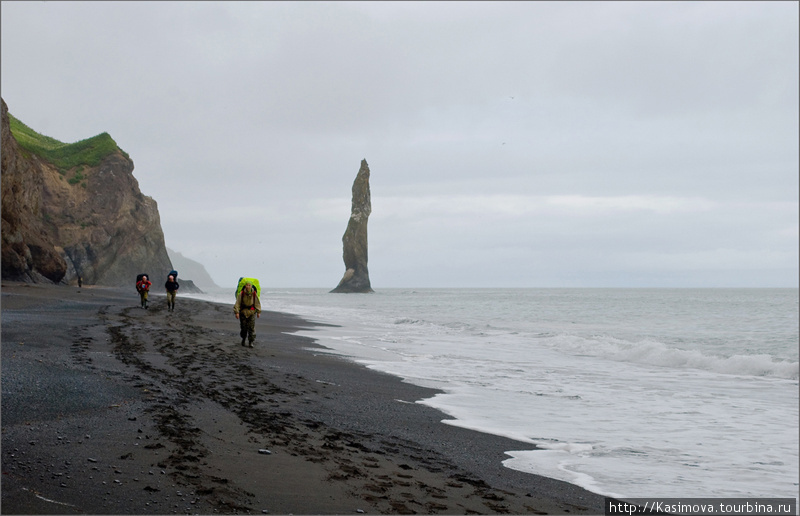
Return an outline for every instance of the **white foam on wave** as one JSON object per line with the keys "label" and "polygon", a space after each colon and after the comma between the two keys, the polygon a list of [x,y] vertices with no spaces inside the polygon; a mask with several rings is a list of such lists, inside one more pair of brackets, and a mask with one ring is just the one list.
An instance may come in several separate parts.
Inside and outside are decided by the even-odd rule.
{"label": "white foam on wave", "polygon": [[592,475],[580,471],[580,466],[566,450],[542,450],[533,451],[510,451],[504,452],[511,457],[501,462],[504,466],[515,470],[529,473],[538,474],[573,484],[600,495],[622,499],[625,495],[608,489],[600,484]]}
{"label": "white foam on wave", "polygon": [[582,453],[591,452],[594,447],[590,444],[578,443],[538,443],[537,446],[544,449],[568,452],[572,454],[577,453]]}

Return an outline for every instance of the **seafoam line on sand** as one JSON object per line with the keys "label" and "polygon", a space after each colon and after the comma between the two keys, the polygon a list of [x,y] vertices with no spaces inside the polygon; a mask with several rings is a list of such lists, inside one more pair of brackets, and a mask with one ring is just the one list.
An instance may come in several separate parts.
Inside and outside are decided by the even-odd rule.
{"label": "seafoam line on sand", "polygon": [[42,496],[36,492],[29,489],[23,487],[22,489],[29,492],[33,493],[35,497],[47,502],[65,506],[73,507],[77,507],[75,505],[63,502],[52,500]]}

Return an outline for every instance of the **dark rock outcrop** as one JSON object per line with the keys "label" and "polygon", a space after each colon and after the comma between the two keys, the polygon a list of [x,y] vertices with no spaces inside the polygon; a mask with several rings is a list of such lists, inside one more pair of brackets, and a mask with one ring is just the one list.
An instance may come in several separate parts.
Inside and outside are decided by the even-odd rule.
{"label": "dark rock outcrop", "polygon": [[191,280],[187,280],[178,278],[179,288],[179,293],[198,293],[202,294],[206,292],[201,289]]}
{"label": "dark rock outcrop", "polygon": [[69,166],[58,165],[20,145],[11,131],[7,105],[1,98],[2,108],[2,279],[30,282],[75,283],[79,274],[84,283],[114,286],[134,285],[137,273],[150,270],[154,285],[162,285],[172,267],[166,249],[156,201],[140,192],[137,180],[133,176],[133,162],[105,133],[95,138],[111,146],[111,151],[102,155],[96,163],[74,163]]}
{"label": "dark rock outcrop", "polygon": [[371,213],[371,201],[369,185],[370,171],[366,160],[362,160],[360,168],[352,187],[352,194],[351,215],[345,232],[342,238],[343,244],[343,258],[346,270],[338,286],[330,293],[362,293],[373,292],[370,282],[367,263],[368,259],[368,251],[367,230],[368,218]]}

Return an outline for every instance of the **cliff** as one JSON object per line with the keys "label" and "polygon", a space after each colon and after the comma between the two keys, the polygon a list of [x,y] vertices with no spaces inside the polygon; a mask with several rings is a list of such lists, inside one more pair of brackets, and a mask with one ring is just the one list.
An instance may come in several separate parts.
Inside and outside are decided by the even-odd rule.
{"label": "cliff", "polygon": [[[190,278],[196,288],[204,290],[219,289],[220,287],[213,280],[202,264],[184,256],[182,254],[167,247],[167,251],[174,268],[178,271],[180,278]],[[183,279],[180,281],[189,281]],[[182,282],[180,287],[183,288]]]}
{"label": "cliff", "polygon": [[368,245],[367,232],[368,218],[371,213],[371,198],[369,185],[370,171],[366,160],[362,160],[360,168],[352,187],[351,215],[345,232],[342,239],[343,243],[343,258],[346,270],[338,285],[331,293],[362,293],[373,292],[370,282],[367,263],[368,259]]}
{"label": "cliff", "polygon": [[140,192],[137,180],[133,176],[133,162],[106,133],[72,144],[65,144],[37,133],[10,115],[5,101],[0,99],[2,111],[2,278],[16,281],[73,284],[81,274],[84,284],[127,286],[134,284],[137,273],[150,272],[155,285],[163,283],[172,267],[166,249],[156,201]]}

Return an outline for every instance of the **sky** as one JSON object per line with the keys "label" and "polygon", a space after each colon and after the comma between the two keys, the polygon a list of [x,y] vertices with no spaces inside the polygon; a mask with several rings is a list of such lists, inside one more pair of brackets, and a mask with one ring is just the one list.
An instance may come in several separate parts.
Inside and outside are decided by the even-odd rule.
{"label": "sky", "polygon": [[799,154],[798,1],[682,2],[459,1],[429,2],[1,1],[0,92],[13,115],[40,133],[70,144],[107,131],[130,156],[141,191],[157,201],[167,247],[203,264],[218,285],[235,285],[240,276],[258,277],[263,287],[335,288],[344,273],[342,238],[350,216],[351,188],[363,158],[369,164],[372,211],[368,225],[370,279],[374,288],[485,287],[798,287]]}

